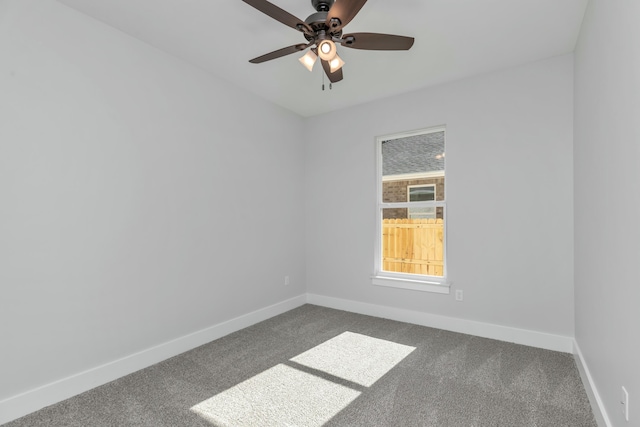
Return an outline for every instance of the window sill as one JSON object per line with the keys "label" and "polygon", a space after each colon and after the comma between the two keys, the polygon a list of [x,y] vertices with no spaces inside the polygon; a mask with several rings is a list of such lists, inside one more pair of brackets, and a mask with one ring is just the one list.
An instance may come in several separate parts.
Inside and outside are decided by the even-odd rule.
{"label": "window sill", "polygon": [[450,294],[450,283],[446,282],[439,282],[426,280],[391,277],[379,275],[374,275],[371,282],[375,285],[420,291],[444,294]]}

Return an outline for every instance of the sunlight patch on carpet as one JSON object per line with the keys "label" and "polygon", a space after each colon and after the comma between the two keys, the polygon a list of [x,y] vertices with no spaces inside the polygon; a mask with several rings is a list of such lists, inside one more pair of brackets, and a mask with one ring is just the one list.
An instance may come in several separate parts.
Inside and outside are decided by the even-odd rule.
{"label": "sunlight patch on carpet", "polygon": [[332,375],[369,388],[378,380],[413,351],[415,347],[400,344],[347,331],[291,359],[297,363]]}
{"label": "sunlight patch on carpet", "polygon": [[279,364],[247,380],[192,407],[190,410],[219,427],[262,426],[322,426],[345,407],[359,396],[360,392],[288,366]]}

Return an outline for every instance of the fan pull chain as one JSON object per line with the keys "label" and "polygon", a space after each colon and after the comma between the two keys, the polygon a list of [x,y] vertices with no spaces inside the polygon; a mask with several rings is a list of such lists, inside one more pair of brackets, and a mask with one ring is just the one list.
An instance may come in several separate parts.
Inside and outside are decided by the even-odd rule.
{"label": "fan pull chain", "polygon": [[[322,89],[324,92],[325,88],[325,84],[324,80],[325,74],[323,71],[322,76]],[[330,82],[329,85],[329,90],[332,90],[332,82]]]}

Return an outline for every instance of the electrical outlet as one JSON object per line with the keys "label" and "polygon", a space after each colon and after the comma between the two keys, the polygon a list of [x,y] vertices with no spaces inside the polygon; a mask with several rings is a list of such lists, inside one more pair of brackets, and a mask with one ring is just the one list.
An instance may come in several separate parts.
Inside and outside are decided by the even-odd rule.
{"label": "electrical outlet", "polygon": [[463,290],[456,290],[455,293],[455,300],[458,301],[463,301]]}
{"label": "electrical outlet", "polygon": [[284,285],[287,286],[290,284],[290,278],[289,276],[285,276],[284,281]]}
{"label": "electrical outlet", "polygon": [[626,421],[629,421],[629,406],[628,408],[629,402],[629,398],[628,393],[624,386],[622,388],[622,395],[621,399],[622,411]]}

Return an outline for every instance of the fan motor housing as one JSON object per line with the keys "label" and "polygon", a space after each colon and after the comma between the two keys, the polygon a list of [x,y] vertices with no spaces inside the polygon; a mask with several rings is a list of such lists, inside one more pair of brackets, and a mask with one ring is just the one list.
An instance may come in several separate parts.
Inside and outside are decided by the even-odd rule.
{"label": "fan motor housing", "polygon": [[305,19],[305,23],[309,25],[314,31],[315,35],[304,34],[306,39],[309,41],[316,39],[322,33],[327,33],[328,38],[335,37],[341,37],[342,33],[342,30],[336,31],[330,31],[326,23],[328,12],[322,11],[314,13]]}
{"label": "fan motor housing", "polygon": [[321,30],[326,28],[326,24],[325,24],[328,13],[326,12],[317,12],[310,15],[305,21],[311,28],[315,31]]}

